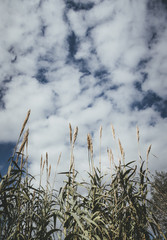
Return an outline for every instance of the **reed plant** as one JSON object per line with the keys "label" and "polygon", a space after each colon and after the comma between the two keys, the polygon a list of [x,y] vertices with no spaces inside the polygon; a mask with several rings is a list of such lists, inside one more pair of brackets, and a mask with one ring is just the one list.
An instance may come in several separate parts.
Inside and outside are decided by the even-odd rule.
{"label": "reed plant", "polygon": [[[162,231],[159,226],[158,221],[150,210],[150,202],[148,198],[149,187],[151,183],[149,179],[148,163],[148,159],[151,147],[148,148],[146,161],[143,160],[139,152],[140,165],[133,161],[125,163],[125,154],[120,140],[116,139],[114,127],[112,125],[113,137],[118,147],[119,164],[115,163],[111,148],[107,150],[108,154],[110,170],[107,179],[101,168],[101,149],[102,127],[100,127],[100,146],[99,167],[95,167],[93,152],[93,142],[90,134],[87,135],[89,172],[86,180],[81,182],[77,180],[78,172],[75,168],[74,153],[74,148],[78,133],[78,127],[72,132],[71,124],[69,125],[70,131],[71,156],[68,170],[58,173],[65,175],[66,179],[59,189],[55,189],[55,184],[51,184],[50,176],[51,172],[51,164],[50,166],[47,152],[44,160],[41,156],[39,187],[34,187],[33,182],[34,178],[28,171],[28,155],[27,151],[29,130],[25,130],[26,125],[31,111],[29,111],[22,127],[13,155],[9,160],[9,166],[7,174],[3,176],[0,175],[0,239],[4,240],[48,240],[57,239],[90,240],[94,239],[101,240],[137,240],[166,239]],[[46,171],[46,188],[41,185],[44,168]],[[137,138],[139,144],[139,130],[137,127]],[[61,155],[60,154],[57,164],[57,168],[60,161]]]}

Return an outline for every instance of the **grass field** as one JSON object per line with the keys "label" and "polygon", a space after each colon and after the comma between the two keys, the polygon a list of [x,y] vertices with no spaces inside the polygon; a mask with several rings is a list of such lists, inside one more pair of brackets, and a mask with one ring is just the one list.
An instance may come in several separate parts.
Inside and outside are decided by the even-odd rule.
{"label": "grass field", "polygon": [[[71,158],[69,162],[69,171],[58,173],[65,175],[66,179],[59,189],[54,188],[55,184],[50,181],[51,165],[49,165],[47,152],[45,159],[41,159],[40,168],[40,178],[38,187],[34,187],[33,183],[34,177],[28,173],[28,155],[26,150],[28,143],[29,130],[25,129],[30,114],[30,110],[23,124],[15,150],[9,161],[8,171],[5,176],[0,176],[0,239],[15,240],[31,240],[72,239],[77,240],[81,239],[90,240],[94,239],[101,240],[101,239],[124,240],[165,239],[156,219],[150,209],[150,203],[148,199],[149,188],[151,183],[149,179],[148,160],[151,146],[148,148],[146,161],[143,161],[139,153],[140,164],[138,165],[134,162],[125,163],[125,153],[120,141],[118,139],[118,150],[120,153],[120,157],[118,165],[115,164],[111,148],[108,151],[108,157],[110,168],[106,181],[106,176],[101,170],[101,157],[99,157],[99,164],[98,168],[94,166],[93,153],[93,147],[91,135],[87,134],[89,171],[87,174],[87,180],[82,182],[77,180],[79,174],[75,168],[74,155],[73,151],[78,132],[77,126],[73,133],[70,125]],[[45,189],[41,184],[43,173],[45,170],[47,176]],[[112,125],[113,138],[117,142],[114,128]],[[139,143],[139,130],[137,127],[137,140]],[[100,142],[102,134],[102,126],[100,129]],[[60,160],[60,156],[56,165],[58,166]]]}

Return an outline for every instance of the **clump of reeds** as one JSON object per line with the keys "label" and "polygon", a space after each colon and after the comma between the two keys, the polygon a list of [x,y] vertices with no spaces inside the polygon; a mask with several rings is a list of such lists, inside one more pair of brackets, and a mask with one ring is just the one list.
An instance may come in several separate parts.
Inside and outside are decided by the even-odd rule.
{"label": "clump of reeds", "polygon": [[[69,169],[58,174],[66,174],[66,180],[60,189],[55,189],[50,187],[50,183],[51,165],[49,165],[47,152],[44,160],[41,156],[40,171],[40,180],[38,189],[33,186],[33,177],[28,172],[28,154],[26,150],[28,143],[28,137],[29,131],[24,131],[30,114],[30,110],[25,120],[13,155],[10,159],[8,171],[5,176],[0,176],[0,239],[16,240],[29,239],[49,240],[54,239],[72,239],[76,240],[83,239],[90,240],[95,239],[99,240],[104,239],[119,240],[142,239],[165,239],[156,219],[150,210],[147,197],[150,183],[148,176],[148,159],[151,148],[150,146],[147,152],[146,164],[139,153],[140,161],[139,170],[134,160],[125,164],[125,155],[123,147],[120,140],[118,140],[118,151],[119,163],[117,166],[111,149],[107,149],[110,169],[109,179],[106,183],[101,168],[101,151],[102,127],[100,129],[100,145],[99,168],[95,167],[93,156],[93,142],[90,134],[87,135],[89,168],[88,179],[84,182],[77,182],[77,175],[78,173],[75,168],[74,155],[74,145],[76,141],[78,132],[78,127],[76,127],[73,135],[71,124],[69,125],[70,131],[71,156]],[[47,177],[46,188],[42,187],[41,180],[45,167]],[[117,142],[114,127],[112,126],[113,135],[115,142]],[[137,138],[139,143],[139,130],[137,127]],[[61,157],[61,153],[57,163],[57,168]],[[20,140],[24,132],[25,133],[21,143]]]}

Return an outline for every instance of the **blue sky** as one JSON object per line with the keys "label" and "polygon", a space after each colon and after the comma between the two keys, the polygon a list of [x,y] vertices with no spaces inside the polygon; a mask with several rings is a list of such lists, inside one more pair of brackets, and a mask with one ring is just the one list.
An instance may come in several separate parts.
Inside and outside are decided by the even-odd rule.
{"label": "blue sky", "polygon": [[167,85],[166,81],[167,73],[167,28],[166,24],[167,12],[165,1],[145,0],[91,0],[18,0],[12,1],[8,0],[0,2],[1,30],[0,43],[0,163],[1,169],[5,169],[10,150],[17,140],[20,130],[28,109],[32,109],[28,126],[30,130],[29,141],[29,150],[30,172],[36,176],[39,171],[40,156],[47,151],[49,155],[49,161],[53,167],[62,151],[62,156],[59,169],[68,170],[70,154],[68,123],[79,127],[79,133],[75,149],[76,166],[78,170],[88,169],[87,150],[87,133],[92,133],[96,165],[98,165],[99,141],[99,127],[103,125],[102,152],[102,164],[105,171],[109,166],[106,148],[112,148],[116,152],[112,138],[111,123],[113,124],[125,150],[126,160],[130,161],[138,158],[137,152],[136,125],[138,125],[140,130],[143,159],[145,159],[148,146],[152,144],[149,166],[151,171],[160,170],[167,170],[166,158],[167,154],[166,143],[167,115]]}

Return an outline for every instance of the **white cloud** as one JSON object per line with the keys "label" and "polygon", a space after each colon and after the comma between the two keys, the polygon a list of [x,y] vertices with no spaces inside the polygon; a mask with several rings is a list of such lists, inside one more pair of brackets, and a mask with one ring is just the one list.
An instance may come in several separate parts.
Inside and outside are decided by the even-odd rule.
{"label": "white cloud", "polygon": [[166,44],[165,40],[167,36],[167,27],[161,36],[157,43],[152,50],[152,58],[147,67],[147,71],[149,72],[149,77],[148,81],[144,83],[143,88],[144,90],[148,90],[150,89],[157,93],[159,95],[165,98],[167,97],[167,93],[166,78],[167,76],[165,64],[167,60],[167,51]]}
{"label": "white cloud", "polygon": [[70,25],[75,32],[79,37],[83,37],[85,35],[87,28],[87,26],[85,20],[85,13],[84,11],[80,13],[79,12],[75,12],[72,10],[71,9],[68,13],[68,18],[70,22]]}
{"label": "white cloud", "polygon": [[76,59],[85,58],[89,58],[90,56],[89,57],[91,49],[91,44],[89,40],[86,40],[85,42],[85,38],[83,42],[81,42],[79,50],[76,54],[75,57]]}
{"label": "white cloud", "polygon": [[[32,111],[29,124],[30,129],[29,150],[31,164],[30,169],[35,175],[39,170],[40,155],[48,151],[50,163],[54,165],[61,151],[62,157],[60,165],[60,172],[63,168],[68,169],[70,155],[69,148],[69,132],[68,125],[70,121],[73,127],[79,126],[79,134],[75,148],[76,160],[76,166],[81,170],[88,169],[86,133],[90,132],[93,136],[95,160],[98,165],[99,143],[99,126],[103,126],[102,152],[104,169],[109,167],[106,148],[114,148],[110,123],[113,123],[125,149],[127,160],[133,160],[137,158],[136,124],[140,127],[142,138],[141,149],[147,150],[148,145],[152,143],[153,153],[159,157],[158,161],[151,157],[150,170],[165,169],[165,158],[166,154],[165,141],[166,118],[162,118],[160,112],[156,111],[154,104],[137,107],[132,110],[132,103],[139,102],[142,106],[142,98],[151,90],[161,97],[163,102],[166,98],[166,67],[165,63],[167,58],[166,45],[167,30],[164,19],[166,14],[163,10],[155,16],[154,11],[147,11],[147,1],[126,1],[121,0],[113,1],[91,1],[95,4],[91,9],[87,10],[74,11],[74,9],[67,9],[64,1],[58,0],[55,5],[55,0],[43,1],[39,8],[39,2],[17,0],[12,4],[8,1],[0,3],[1,22],[0,27],[1,32],[0,43],[1,54],[0,59],[0,87],[6,89],[3,98],[5,109],[0,109],[0,127],[1,133],[0,142],[16,141],[27,110],[31,108]],[[71,46],[71,49],[75,49],[73,58],[70,58],[69,36],[74,32],[73,44],[77,41],[77,46]],[[37,73],[46,78],[47,83],[43,84],[37,78]],[[139,88],[135,88],[135,82],[139,82]],[[78,1],[74,3],[81,2],[85,4],[90,1]]]}

